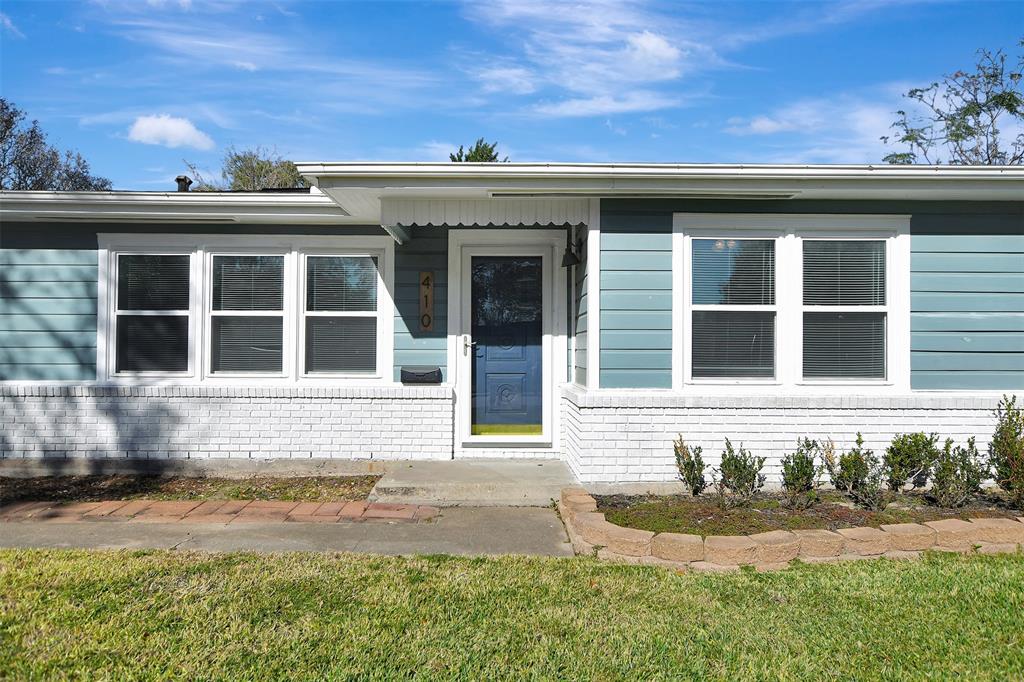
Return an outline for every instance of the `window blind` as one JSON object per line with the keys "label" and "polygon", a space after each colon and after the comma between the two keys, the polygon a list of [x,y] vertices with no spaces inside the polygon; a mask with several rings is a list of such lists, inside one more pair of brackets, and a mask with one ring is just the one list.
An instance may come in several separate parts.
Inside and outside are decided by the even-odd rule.
{"label": "window blind", "polygon": [[187,311],[189,307],[189,289],[190,257],[186,255],[132,255],[118,255],[117,309],[128,311]]}
{"label": "window blind", "polygon": [[264,316],[257,317],[239,316],[213,316],[212,321],[212,347],[211,368],[213,372],[227,372],[252,373],[278,372],[282,371],[283,344],[282,339],[282,317]]}
{"label": "window blind", "polygon": [[692,318],[692,377],[699,378],[732,377],[737,378],[770,378],[774,376],[775,312],[694,311]]}
{"label": "window blind", "polygon": [[307,310],[319,312],[356,311],[375,311],[377,307],[377,259],[372,257],[317,257],[307,258]]}
{"label": "window blind", "polygon": [[376,367],[377,321],[375,317],[328,317],[319,316],[306,318],[306,372],[375,373]]}
{"label": "window blind", "polygon": [[885,305],[886,296],[885,283],[886,272],[885,255],[885,243],[881,241],[849,240],[806,240],[803,244],[803,301],[805,305]]}
{"label": "window blind", "polygon": [[693,239],[692,244],[692,303],[697,304],[720,305],[775,305],[775,245],[773,240],[707,239]]}
{"label": "window blind", "polygon": [[183,372],[188,370],[189,317],[185,315],[118,315],[116,321],[116,372],[147,372],[154,371]]}
{"label": "window blind", "polygon": [[283,306],[283,280],[284,260],[282,256],[213,256],[213,311],[266,311],[281,310]]}
{"label": "window blind", "polygon": [[886,314],[878,312],[805,312],[803,318],[803,375],[808,378],[886,378],[885,358]]}

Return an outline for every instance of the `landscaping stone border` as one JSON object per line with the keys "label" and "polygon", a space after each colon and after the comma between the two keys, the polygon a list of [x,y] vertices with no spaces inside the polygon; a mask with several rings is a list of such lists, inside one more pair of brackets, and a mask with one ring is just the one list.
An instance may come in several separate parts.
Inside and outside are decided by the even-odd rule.
{"label": "landscaping stone border", "polygon": [[983,554],[1012,553],[1024,550],[1024,518],[947,519],[920,524],[910,523],[840,529],[836,531],[822,530],[773,531],[746,536],[702,536],[676,533],[657,533],[618,526],[607,521],[603,513],[598,512],[596,500],[581,486],[561,490],[558,508],[576,553],[605,559],[686,569],[722,572],[739,570],[743,566],[751,566],[759,572],[787,568],[795,560],[811,563],[880,558],[911,559],[928,550],[967,553],[976,551]]}

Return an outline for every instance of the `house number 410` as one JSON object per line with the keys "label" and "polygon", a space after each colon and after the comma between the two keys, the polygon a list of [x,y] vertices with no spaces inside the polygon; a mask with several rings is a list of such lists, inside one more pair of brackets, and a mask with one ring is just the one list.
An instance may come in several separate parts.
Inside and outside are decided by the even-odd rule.
{"label": "house number 410", "polygon": [[434,312],[434,271],[424,271],[419,273],[420,291],[419,295],[420,313],[420,322],[419,320],[420,331],[424,331],[428,332],[433,330]]}

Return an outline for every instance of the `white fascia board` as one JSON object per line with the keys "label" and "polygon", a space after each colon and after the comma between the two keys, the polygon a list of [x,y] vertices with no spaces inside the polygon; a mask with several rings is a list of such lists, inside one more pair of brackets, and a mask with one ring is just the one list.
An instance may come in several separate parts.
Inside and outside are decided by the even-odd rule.
{"label": "white fascia board", "polygon": [[483,193],[491,197],[551,196],[658,197],[775,199],[970,200],[1019,200],[1024,194],[1024,168],[963,166],[849,166],[690,164],[555,164],[377,163],[354,162],[350,163],[298,163],[300,172],[326,191],[343,188],[352,195],[364,193],[379,201],[382,196],[406,196],[436,193],[451,198],[460,193],[474,198]]}
{"label": "white fascia board", "polygon": [[282,193],[219,193],[87,192],[28,192],[9,191],[0,193],[0,215],[6,221],[106,221],[278,223],[330,225],[361,224],[358,218],[349,215],[329,197],[317,191],[310,194]]}

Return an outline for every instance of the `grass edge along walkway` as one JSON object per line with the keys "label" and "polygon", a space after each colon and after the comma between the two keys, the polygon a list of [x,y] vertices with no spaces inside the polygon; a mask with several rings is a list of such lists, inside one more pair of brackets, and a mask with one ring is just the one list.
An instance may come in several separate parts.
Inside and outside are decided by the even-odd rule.
{"label": "grass edge along walkway", "polygon": [[415,557],[399,558],[298,553],[273,555],[41,550],[2,550],[0,562],[0,678],[102,677],[107,678],[386,678],[418,675],[427,678],[658,678],[673,677],[752,678],[902,678],[950,677],[1018,679],[1024,676],[1024,556],[929,555],[919,562],[878,561],[806,566],[772,574],[678,574],[658,568],[610,564],[587,559]]}

